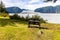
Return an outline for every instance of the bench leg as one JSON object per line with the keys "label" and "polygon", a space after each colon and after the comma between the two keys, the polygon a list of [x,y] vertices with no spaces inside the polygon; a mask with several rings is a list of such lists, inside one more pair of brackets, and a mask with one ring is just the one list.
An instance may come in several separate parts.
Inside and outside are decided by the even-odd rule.
{"label": "bench leg", "polygon": [[30,28],[30,25],[28,25],[28,28]]}
{"label": "bench leg", "polygon": [[28,28],[30,28],[30,21],[28,24]]}
{"label": "bench leg", "polygon": [[39,30],[41,27],[40,26],[40,22],[39,25]]}

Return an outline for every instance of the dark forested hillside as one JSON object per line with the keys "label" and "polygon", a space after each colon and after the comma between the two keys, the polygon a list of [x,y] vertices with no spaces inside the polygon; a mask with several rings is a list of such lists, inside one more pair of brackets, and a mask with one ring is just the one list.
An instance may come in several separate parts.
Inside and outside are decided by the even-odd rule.
{"label": "dark forested hillside", "polygon": [[21,13],[23,10],[18,7],[8,7],[7,9],[6,7],[6,11],[9,13]]}
{"label": "dark forested hillside", "polygon": [[35,12],[46,13],[60,13],[60,5],[58,5],[54,7],[53,6],[49,6],[40,8],[38,8],[34,10]]}

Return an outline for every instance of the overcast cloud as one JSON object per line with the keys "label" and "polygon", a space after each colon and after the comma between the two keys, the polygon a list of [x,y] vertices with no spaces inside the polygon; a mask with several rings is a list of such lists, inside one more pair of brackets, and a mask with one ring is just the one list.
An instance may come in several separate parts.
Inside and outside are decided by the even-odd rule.
{"label": "overcast cloud", "polygon": [[[51,2],[44,3],[43,1],[45,0],[2,0],[4,4],[5,4],[5,7],[10,7],[14,6],[22,8],[34,10],[34,9],[47,6],[53,6],[60,5],[60,0],[59,0],[55,3]],[[0,0],[0,1],[1,1],[1,0]]]}

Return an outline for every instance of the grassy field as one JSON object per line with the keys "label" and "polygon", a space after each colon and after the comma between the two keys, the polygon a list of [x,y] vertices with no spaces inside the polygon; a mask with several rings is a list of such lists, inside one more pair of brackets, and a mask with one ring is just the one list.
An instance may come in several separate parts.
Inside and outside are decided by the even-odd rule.
{"label": "grassy field", "polygon": [[[45,29],[33,28],[28,28],[28,26],[27,22],[19,20],[12,20],[7,17],[0,17],[0,40],[60,40],[60,24],[56,24],[46,23],[45,24],[43,23],[42,22],[41,27],[47,28],[49,29]],[[42,30],[42,34],[41,32]]]}

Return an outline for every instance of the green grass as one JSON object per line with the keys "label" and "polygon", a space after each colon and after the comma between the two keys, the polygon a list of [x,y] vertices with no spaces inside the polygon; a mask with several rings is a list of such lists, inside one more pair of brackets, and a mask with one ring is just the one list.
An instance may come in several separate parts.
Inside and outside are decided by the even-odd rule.
{"label": "green grass", "polygon": [[1,28],[0,31],[1,29],[0,33],[1,31],[0,36],[0,40],[37,40],[36,36],[38,35],[36,35],[37,29],[32,30],[34,29],[21,28],[20,28],[9,27],[7,28]]}
{"label": "green grass", "polygon": [[[60,30],[59,30],[60,28],[60,24],[55,24],[45,23],[47,24],[42,23],[41,26],[42,27],[47,27],[49,29],[44,29],[32,28],[28,28],[28,26],[27,22],[20,20],[12,20],[7,17],[0,17],[0,40],[60,40]],[[40,31],[44,32],[41,34],[40,35],[41,32]]]}

